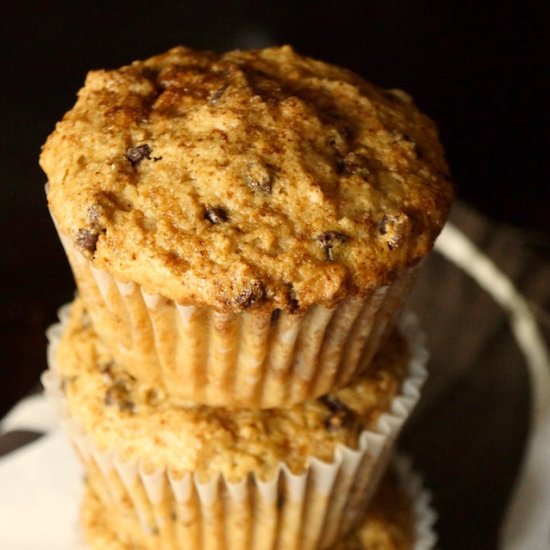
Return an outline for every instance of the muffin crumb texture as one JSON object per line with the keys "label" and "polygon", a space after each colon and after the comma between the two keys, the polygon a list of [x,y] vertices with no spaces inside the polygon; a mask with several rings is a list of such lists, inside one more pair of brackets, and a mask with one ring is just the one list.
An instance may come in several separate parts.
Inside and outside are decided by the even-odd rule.
{"label": "muffin crumb texture", "polygon": [[43,148],[41,164],[49,178],[48,196],[50,208],[59,228],[96,267],[107,270],[122,281],[135,281],[149,293],[162,295],[181,304],[205,304],[224,311],[262,307],[295,311],[317,304],[331,307],[347,294],[363,295],[393,279],[398,271],[415,263],[429,251],[448,214],[451,194],[448,171],[433,123],[418,111],[406,93],[379,89],[347,70],[298,55],[288,46],[252,51],[233,51],[221,55],[178,47],[156,57],[114,70],[90,71],[73,109],[65,115]]}

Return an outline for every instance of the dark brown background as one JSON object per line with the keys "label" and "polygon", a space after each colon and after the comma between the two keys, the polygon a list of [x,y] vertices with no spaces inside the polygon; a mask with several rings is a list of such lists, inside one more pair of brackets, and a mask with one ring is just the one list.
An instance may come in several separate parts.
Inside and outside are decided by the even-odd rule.
{"label": "dark brown background", "polygon": [[[483,217],[460,215],[460,222],[469,225],[481,220],[480,232],[507,225],[520,230],[517,250],[500,250],[500,260],[521,250],[537,268],[548,259],[549,169],[548,136],[548,19],[544,2],[464,2],[392,1],[364,2],[336,1],[263,3],[244,0],[225,2],[54,2],[26,0],[1,4],[1,43],[2,47],[0,229],[4,251],[0,258],[0,361],[0,415],[36,384],[39,372],[45,368],[45,327],[55,320],[56,308],[73,297],[73,282],[47,213],[43,189],[45,178],[36,163],[40,147],[57,120],[70,107],[88,69],[121,65],[162,51],[178,43],[217,50],[290,43],[303,53],[347,66],[382,86],[406,88],[439,124],[460,197],[480,211]],[[520,358],[511,344],[475,349],[475,337],[471,346],[459,346],[468,357],[455,357],[460,383],[443,383],[436,374],[426,401],[403,443],[414,452],[435,490],[442,517],[440,530],[443,548],[490,548],[495,544],[496,529],[522,447],[508,442],[524,437],[528,395]],[[452,330],[471,300],[493,319],[491,300],[479,302],[475,291],[453,292],[455,299],[427,305],[431,280],[421,296],[423,310],[435,312],[427,319],[434,346],[449,345],[461,335]],[[496,397],[509,401],[518,414],[503,426],[498,415],[490,423]],[[487,381],[504,371],[511,384],[495,395]],[[484,352],[487,365],[478,377],[471,377],[473,355]],[[479,468],[479,456],[490,454],[493,447],[506,455]],[[456,455],[466,452],[466,471],[448,467]],[[485,447],[467,450],[461,447],[471,432]],[[499,343],[506,320],[497,316],[500,329],[488,337]],[[496,469],[501,473],[494,486],[480,483]],[[498,366],[504,356],[508,361],[506,369]],[[437,324],[438,313],[448,321]],[[500,440],[508,440],[505,446],[497,449]]]}

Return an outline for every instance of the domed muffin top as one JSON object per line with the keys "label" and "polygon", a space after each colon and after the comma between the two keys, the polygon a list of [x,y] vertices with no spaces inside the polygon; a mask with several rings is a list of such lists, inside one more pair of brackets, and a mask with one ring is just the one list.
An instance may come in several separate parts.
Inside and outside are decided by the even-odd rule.
{"label": "domed muffin top", "polygon": [[452,193],[447,168],[434,124],[416,109],[410,97],[402,91],[380,89],[347,70],[302,56],[288,46],[218,54],[177,47],[161,55],[114,70],[90,71],[73,109],[59,122],[43,148],[40,163],[47,174],[49,206],[58,227],[93,264],[124,281],[138,282],[149,293],[160,294],[181,304],[205,304],[220,310],[239,310],[261,306],[296,311],[314,304],[332,306],[347,294],[364,294],[392,280],[400,270],[413,265],[430,250],[447,217]]}

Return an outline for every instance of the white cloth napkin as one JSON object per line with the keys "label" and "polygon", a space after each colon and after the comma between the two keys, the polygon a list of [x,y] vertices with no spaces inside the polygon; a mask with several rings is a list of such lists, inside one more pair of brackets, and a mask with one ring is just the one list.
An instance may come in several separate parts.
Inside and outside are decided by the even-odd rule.
{"label": "white cloth napkin", "polygon": [[[60,429],[56,427],[53,431],[36,441],[3,457],[0,461],[0,548],[4,550],[75,550],[83,548],[78,525],[79,508],[82,489],[82,474],[81,469],[73,452]],[[9,421],[10,428],[40,429],[45,423],[45,416],[38,414],[42,410],[46,410],[50,407],[41,396],[18,405],[17,417],[25,420],[20,424],[14,422],[14,416]]]}
{"label": "white cloth napkin", "polygon": [[531,385],[531,415],[530,436],[526,446],[525,455],[502,529],[500,545],[502,550],[550,550],[550,358],[544,339],[531,309],[509,278],[458,229],[453,224],[447,224],[436,244],[437,250],[475,280],[507,313],[511,330],[525,359]]}

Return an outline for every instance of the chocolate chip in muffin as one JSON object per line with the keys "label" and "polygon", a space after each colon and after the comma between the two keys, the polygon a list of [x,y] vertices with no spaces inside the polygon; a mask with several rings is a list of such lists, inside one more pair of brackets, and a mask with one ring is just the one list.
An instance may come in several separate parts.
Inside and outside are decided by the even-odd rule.
{"label": "chocolate chip in muffin", "polygon": [[78,231],[74,242],[77,247],[89,257],[93,256],[96,250],[99,237],[99,233],[95,230],[83,228],[80,228]]}
{"label": "chocolate chip in muffin", "polygon": [[136,405],[130,398],[130,392],[121,380],[117,380],[113,385],[109,387],[105,393],[104,403],[108,406],[117,406],[121,412],[128,411],[126,412],[134,413],[136,409]]}
{"label": "chocolate chip in muffin", "polygon": [[151,159],[151,155],[152,151],[151,147],[147,144],[144,144],[128,148],[125,155],[126,159],[130,162],[133,167],[137,166],[142,160],[147,159]]}
{"label": "chocolate chip in muffin", "polygon": [[336,431],[343,427],[348,426],[354,421],[354,412],[343,403],[342,401],[335,397],[330,395],[326,395],[318,399],[329,409],[329,414],[326,418],[324,423],[327,430],[330,431]]}
{"label": "chocolate chip in muffin", "polygon": [[238,305],[244,308],[248,308],[260,301],[265,297],[265,289],[263,284],[259,281],[253,281],[246,289],[237,296],[235,300]]}
{"label": "chocolate chip in muffin", "polygon": [[215,225],[220,223],[225,222],[230,218],[226,210],[220,207],[207,207],[205,211],[204,218],[210,222]]}
{"label": "chocolate chip in muffin", "polygon": [[334,247],[342,244],[346,242],[348,238],[347,235],[334,231],[328,231],[322,233],[318,235],[316,239],[318,244],[325,250],[327,261],[334,261],[334,255],[333,251]]}
{"label": "chocolate chip in muffin", "polygon": [[157,84],[158,74],[159,76],[159,72],[158,70],[151,67],[145,67],[142,69],[142,73],[143,77],[150,81],[154,84]]}

